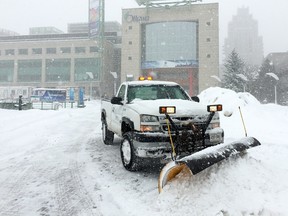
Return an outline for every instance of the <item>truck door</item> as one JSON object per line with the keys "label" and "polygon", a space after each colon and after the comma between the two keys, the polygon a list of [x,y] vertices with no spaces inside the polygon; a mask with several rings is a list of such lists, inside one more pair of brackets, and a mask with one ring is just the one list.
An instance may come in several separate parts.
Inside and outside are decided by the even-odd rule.
{"label": "truck door", "polygon": [[[121,130],[122,118],[123,108],[125,105],[122,105],[112,104],[111,120],[111,124],[112,132],[113,130],[116,134],[121,135]],[[120,88],[116,96],[119,97],[123,98],[122,99],[123,104],[125,103],[125,100],[126,86],[124,83]]]}

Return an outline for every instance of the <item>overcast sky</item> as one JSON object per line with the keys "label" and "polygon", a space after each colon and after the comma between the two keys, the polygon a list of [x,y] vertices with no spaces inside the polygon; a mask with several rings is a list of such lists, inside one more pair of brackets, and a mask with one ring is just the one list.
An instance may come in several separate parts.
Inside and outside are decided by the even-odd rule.
{"label": "overcast sky", "polygon": [[[67,33],[67,23],[88,22],[88,0],[0,0],[0,28],[11,30],[23,34],[29,34],[29,27],[49,26],[53,26]],[[263,37],[265,56],[271,52],[284,52],[288,51],[288,27],[287,23],[288,19],[288,0],[277,0],[273,1],[265,0],[205,0],[201,3],[218,2],[219,4],[220,44],[221,48],[220,53],[222,53],[222,47],[224,39],[227,35],[227,26],[237,12],[237,8],[243,7],[248,7],[254,19],[258,21],[259,35]],[[119,21],[121,24],[121,8],[138,7],[137,3],[133,0],[106,0],[105,15],[106,21]]]}

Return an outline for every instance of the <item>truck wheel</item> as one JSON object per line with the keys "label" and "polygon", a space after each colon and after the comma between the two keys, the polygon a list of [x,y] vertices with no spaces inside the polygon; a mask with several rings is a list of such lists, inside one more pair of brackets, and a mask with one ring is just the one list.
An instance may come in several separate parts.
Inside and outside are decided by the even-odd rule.
{"label": "truck wheel", "polygon": [[120,149],[121,158],[123,165],[127,171],[135,171],[139,169],[139,160],[135,154],[133,144],[132,136],[131,132],[126,132],[128,133],[124,134],[123,139],[121,142]]}
{"label": "truck wheel", "polygon": [[114,137],[114,133],[108,129],[107,124],[105,121],[102,121],[102,139],[104,144],[108,145],[112,145],[113,143]]}

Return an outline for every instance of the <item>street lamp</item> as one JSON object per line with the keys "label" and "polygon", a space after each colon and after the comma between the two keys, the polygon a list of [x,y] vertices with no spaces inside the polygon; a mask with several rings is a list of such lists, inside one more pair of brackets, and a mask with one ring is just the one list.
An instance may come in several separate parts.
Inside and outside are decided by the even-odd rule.
{"label": "street lamp", "polygon": [[[214,75],[210,76],[210,77],[216,80],[220,83],[221,83],[221,79],[216,75]],[[216,83],[215,86],[218,86]]]}
{"label": "street lamp", "polygon": [[218,76],[214,75],[210,76],[210,77],[215,79],[219,82],[221,82],[221,80]]}
{"label": "street lamp", "polygon": [[245,82],[249,81],[248,80],[248,79],[245,75],[241,74],[236,74],[236,76],[237,76],[244,81],[243,86],[243,92],[245,92]]}
{"label": "street lamp", "polygon": [[114,95],[116,95],[116,80],[118,77],[116,72],[114,72],[110,71],[111,74],[114,78]]}
{"label": "street lamp", "polygon": [[90,85],[89,98],[91,101],[92,97],[92,82],[94,78],[94,77],[92,72],[87,72],[85,73],[89,76],[90,80]]}
{"label": "street lamp", "polygon": [[275,74],[271,72],[269,73],[267,73],[265,74],[275,79],[276,81],[274,88],[274,93],[275,91],[274,95],[275,93],[275,104],[277,104],[277,81],[279,81],[279,77]]}

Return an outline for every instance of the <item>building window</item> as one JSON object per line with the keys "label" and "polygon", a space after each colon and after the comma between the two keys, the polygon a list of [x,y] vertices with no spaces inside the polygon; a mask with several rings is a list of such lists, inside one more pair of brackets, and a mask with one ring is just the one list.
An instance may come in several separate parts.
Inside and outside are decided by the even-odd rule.
{"label": "building window", "polygon": [[132,41],[129,41],[129,45],[132,45]]}
{"label": "building window", "polygon": [[211,58],[211,55],[209,54],[206,55],[207,58]]}
{"label": "building window", "polygon": [[56,48],[46,48],[46,53],[49,54],[56,54]]}
{"label": "building window", "polygon": [[212,40],[210,38],[206,38],[206,41],[209,42]]}
{"label": "building window", "polygon": [[99,47],[95,46],[91,46],[93,47],[90,47],[90,53],[100,52],[99,51]]}
{"label": "building window", "polygon": [[42,48],[32,48],[32,54],[42,54]]}
{"label": "building window", "polygon": [[77,81],[91,81],[91,80],[87,74],[86,72],[92,72],[93,76],[93,80],[99,80],[100,68],[100,58],[76,58],[75,60],[74,71],[75,69],[74,80]]}
{"label": "building window", "polygon": [[70,80],[71,61],[70,59],[46,59],[46,81],[49,82],[59,82],[57,83],[64,82],[69,82]]}
{"label": "building window", "polygon": [[42,61],[43,60],[38,59],[36,60],[19,60],[18,63],[18,81],[23,82],[41,82]]}
{"label": "building window", "polygon": [[129,55],[128,60],[132,60],[132,57],[130,56]]}
{"label": "building window", "polygon": [[132,26],[129,26],[129,30],[132,30]]}
{"label": "building window", "polygon": [[7,61],[0,61],[0,82],[11,82],[13,81],[14,67],[14,60],[9,60]]}
{"label": "building window", "polygon": [[18,51],[19,55],[28,55],[28,49],[19,49]]}
{"label": "building window", "polygon": [[71,48],[69,47],[62,47],[61,49],[60,47],[60,52],[63,53],[71,53]]}
{"label": "building window", "polygon": [[145,68],[149,68],[151,64],[155,64],[164,60],[164,65],[160,67],[167,67],[167,63],[172,60],[174,61],[176,65],[184,60],[189,64],[198,64],[198,22],[192,21],[190,22],[180,21],[178,22],[150,23],[143,26],[141,34],[143,39],[141,44],[142,48],[141,59],[142,63],[141,67]]}
{"label": "building window", "polygon": [[85,47],[75,47],[75,53],[85,53],[86,52]]}
{"label": "building window", "polygon": [[10,55],[15,55],[15,53],[14,49],[7,49],[9,50],[5,50],[5,55],[12,56]]}
{"label": "building window", "polygon": [[207,21],[209,22],[206,22],[206,25],[209,26],[211,25],[211,22]]}

